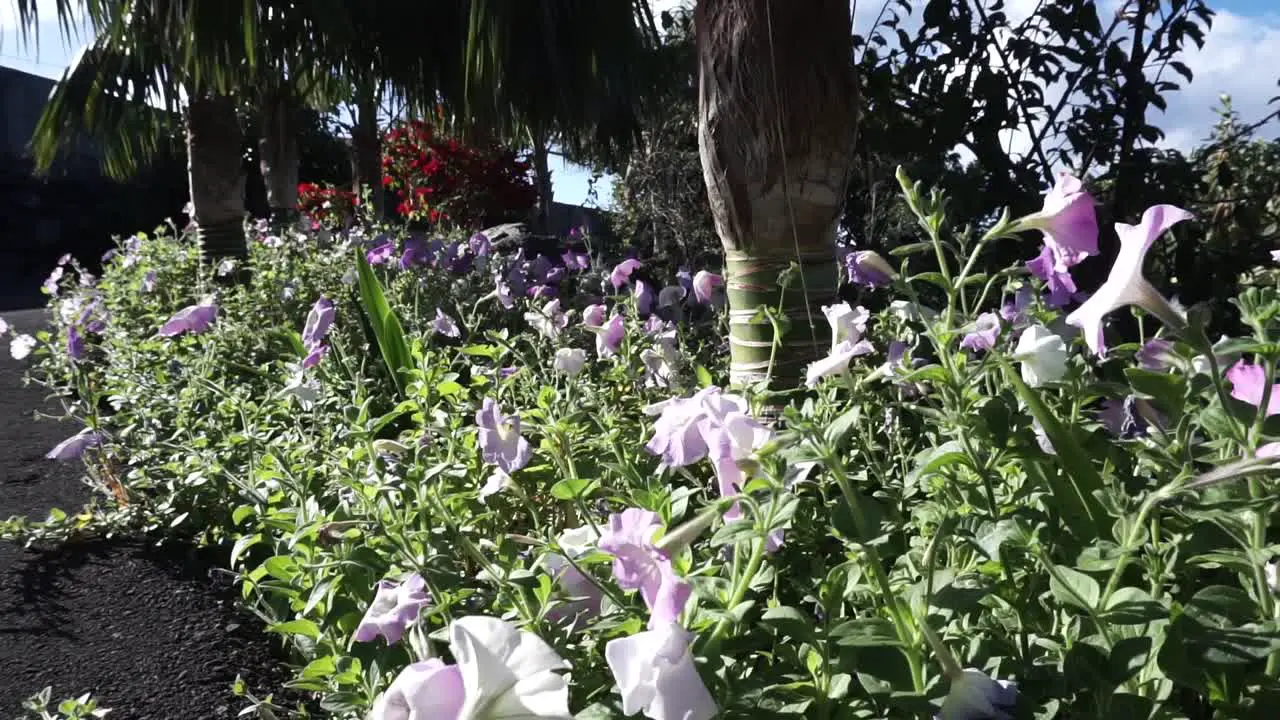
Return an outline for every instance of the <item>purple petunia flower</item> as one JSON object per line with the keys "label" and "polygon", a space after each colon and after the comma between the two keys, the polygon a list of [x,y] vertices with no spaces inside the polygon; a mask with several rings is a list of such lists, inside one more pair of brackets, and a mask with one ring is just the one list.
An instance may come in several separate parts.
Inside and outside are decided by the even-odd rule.
{"label": "purple petunia flower", "polygon": [[[700,429],[708,446],[715,472],[721,497],[732,497],[738,494],[748,475],[738,465],[775,436],[772,431],[747,414],[734,410],[718,422],[702,422]],[[741,507],[736,503],[724,514],[725,520],[736,520],[742,516]]]}
{"label": "purple petunia flower", "polygon": [[691,651],[692,635],[677,623],[667,623],[650,630],[611,640],[606,644],[605,656],[622,698],[622,713],[628,716],[643,712],[646,717],[655,720],[712,720],[719,712],[718,706],[699,674]]}
{"label": "purple petunia flower", "polygon": [[696,300],[700,303],[707,304],[713,304],[716,298],[717,290],[723,287],[724,281],[722,276],[703,270],[698,272],[692,281],[693,292]]}
{"label": "purple petunia flower", "polygon": [[852,251],[845,256],[845,267],[848,281],[853,284],[874,288],[890,284],[895,273],[892,267],[878,254],[873,251]]}
{"label": "purple petunia flower", "polygon": [[642,280],[637,280],[633,286],[633,296],[637,310],[637,314],[641,317],[648,317],[651,313],[653,304],[655,299],[655,295],[650,285],[646,282]]}
{"label": "purple petunia flower", "polygon": [[1134,356],[1141,367],[1148,370],[1158,371],[1168,369],[1171,365],[1171,361],[1174,355],[1173,350],[1173,345],[1170,341],[1160,338],[1153,338],[1145,343]]}
{"label": "purple petunia flower", "polygon": [[491,251],[491,242],[486,234],[482,232],[477,232],[470,237],[468,241],[468,245],[472,253],[477,257],[485,257],[489,255]]}
{"label": "purple petunia flower", "polygon": [[385,241],[366,252],[366,261],[371,265],[380,265],[389,261],[396,249],[396,245],[393,239],[383,237]]}
{"label": "purple petunia flower", "polygon": [[565,530],[557,537],[557,544],[565,554],[549,553],[544,557],[548,571],[556,581],[563,593],[573,600],[558,606],[547,612],[548,618],[555,622],[579,618],[594,618],[599,615],[604,595],[598,584],[572,564],[569,559],[577,560],[589,554],[593,549],[597,538],[591,526],[584,526]]}
{"label": "purple petunia flower", "polygon": [[732,413],[746,413],[747,402],[739,396],[723,393],[720,388],[713,386],[701,390],[687,398],[674,398],[645,408],[646,414],[659,414],[653,428],[653,435],[645,446],[649,452],[662,458],[662,465],[668,467],[684,467],[707,456],[709,448],[703,425],[709,422],[717,426],[723,423],[723,419]]}
{"label": "purple petunia flower", "polygon": [[1104,400],[1097,417],[1111,433],[1123,439],[1129,439],[1147,434],[1150,424],[1163,429],[1166,425],[1166,418],[1146,401],[1131,395],[1122,400],[1108,399]]}
{"label": "purple petunia flower", "polygon": [[677,284],[684,288],[687,292],[691,293],[694,291],[693,284],[693,276],[689,270],[685,267],[681,266],[676,273]]}
{"label": "purple petunia flower", "polygon": [[405,241],[403,250],[399,260],[399,269],[406,270],[419,266],[427,264],[429,259],[427,246],[422,238],[416,236],[412,236]]}
{"label": "purple petunia flower", "polygon": [[520,420],[519,415],[503,416],[497,403],[492,398],[486,398],[476,416],[476,423],[478,427],[479,443],[484,461],[494,464],[505,473],[509,474],[523,468],[532,457],[532,447],[520,434]]}
{"label": "purple petunia flower", "polygon": [[438,307],[436,311],[436,316],[432,324],[433,331],[449,338],[459,338],[461,334],[460,329],[455,320]]}
{"label": "purple petunia flower", "polygon": [[[1263,365],[1249,364],[1240,359],[1226,373],[1226,379],[1232,383],[1231,397],[1260,408],[1268,381]],[[1272,384],[1266,412],[1267,417],[1280,413],[1280,384]]]}
{"label": "purple petunia flower", "polygon": [[994,680],[978,669],[964,669],[958,677],[951,678],[951,686],[937,717],[943,720],[1010,720],[1017,703],[1018,691],[1015,683],[1002,680]]}
{"label": "purple petunia flower", "polygon": [[1000,320],[996,313],[992,312],[981,313],[976,321],[974,331],[965,335],[960,344],[961,348],[977,351],[991,350],[995,345],[998,339],[1000,331]]}
{"label": "purple petunia flower", "polygon": [[309,369],[318,365],[329,351],[329,345],[321,343],[309,349],[301,364],[303,369]]}
{"label": "purple petunia flower", "polygon": [[372,720],[409,720],[419,718],[458,718],[466,699],[466,689],[461,669],[458,665],[445,663],[437,657],[409,664],[399,673],[385,692],[376,699],[371,713],[368,717]]}
{"label": "purple petunia flower", "polygon": [[70,360],[75,361],[82,359],[85,353],[85,345],[82,337],[74,324],[67,327],[66,335],[67,347],[67,354]]}
{"label": "purple petunia flower", "polygon": [[669,559],[653,543],[653,535],[662,526],[657,513],[637,508],[631,508],[619,513],[612,514],[598,544],[601,550],[614,555],[613,572],[617,584],[625,590],[638,590],[651,613],[649,628],[655,628],[677,621],[692,594],[692,586],[677,575]]}
{"label": "purple petunia flower", "polygon": [[641,262],[633,258],[629,258],[616,265],[610,274],[609,281],[616,291],[617,290],[630,283],[630,277],[634,271],[641,267]]}
{"label": "purple petunia flower", "polygon": [[583,321],[583,325],[589,329],[596,329],[603,326],[607,309],[605,305],[601,304],[592,304],[585,308],[582,314]]}
{"label": "purple petunia flower", "polygon": [[528,296],[532,299],[552,298],[556,296],[557,292],[556,288],[552,286],[539,284],[529,288],[527,292]]}
{"label": "purple petunia flower", "polygon": [[398,643],[407,627],[418,618],[421,609],[431,601],[424,579],[414,572],[398,582],[383,579],[377,583],[375,597],[353,635],[356,642],[370,642],[381,635],[389,645]]}
{"label": "purple petunia flower", "polygon": [[642,327],[642,331],[647,335],[652,336],[665,332],[674,327],[674,324],[664,321],[659,315],[651,315],[646,321]]}
{"label": "purple petunia flower", "polygon": [[1055,270],[1053,250],[1046,244],[1042,248],[1040,255],[1033,259],[1026,262],[1026,266],[1033,275],[1046,283],[1048,295],[1045,301],[1050,308],[1062,308],[1072,301],[1078,291],[1069,270]]}
{"label": "purple petunia flower", "polygon": [[24,333],[16,335],[10,340],[10,353],[12,358],[16,360],[21,360],[27,358],[37,345],[38,341],[29,334]]}
{"label": "purple petunia flower", "polygon": [[528,273],[535,283],[542,284],[550,284],[549,277],[553,270],[557,269],[550,259],[543,255],[538,255],[532,262],[528,269]]}
{"label": "purple petunia flower", "polygon": [[152,292],[156,288],[157,274],[155,271],[149,271],[144,276],[142,280],[142,288],[143,292],[148,293]]}
{"label": "purple petunia flower", "polygon": [[1054,187],[1045,196],[1042,211],[1018,220],[1022,227],[1039,229],[1043,231],[1045,246],[1049,251],[1049,269],[1057,273],[1063,273],[1089,256],[1098,254],[1098,230],[1093,198],[1084,190],[1081,181],[1065,171],[1058,174]]}
{"label": "purple petunia flower", "polygon": [[302,341],[305,348],[311,350],[320,345],[330,330],[335,317],[336,311],[333,301],[321,295],[317,300],[308,314],[302,334]]}
{"label": "purple petunia flower", "polygon": [[670,285],[663,288],[658,294],[658,306],[661,308],[678,308],[679,304],[683,301],[689,292],[681,285]]}
{"label": "purple petunia flower", "polygon": [[569,271],[582,271],[589,270],[591,266],[590,256],[587,253],[571,249],[563,252],[561,258],[564,265]]}
{"label": "purple petunia flower", "polygon": [[42,286],[42,290],[47,294],[56,297],[59,291],[59,283],[65,272],[62,265],[58,265],[52,271]]}
{"label": "purple petunia flower", "polygon": [[1024,284],[1016,290],[1013,298],[1007,301],[1001,306],[1000,313],[1001,318],[1015,328],[1027,320],[1027,311],[1031,306],[1034,299],[1034,292],[1029,285]]}
{"label": "purple petunia flower", "polygon": [[86,428],[79,433],[66,439],[53,448],[45,457],[52,460],[63,461],[78,459],[88,449],[100,445],[102,441],[102,436],[99,432]]}
{"label": "purple petunia flower", "polygon": [[596,346],[598,357],[606,358],[615,356],[620,348],[625,335],[625,318],[619,314],[614,314],[604,325],[598,328],[591,328],[596,334]]}
{"label": "purple petunia flower", "polygon": [[1081,329],[1089,349],[1096,355],[1105,355],[1104,319],[1109,313],[1127,305],[1136,305],[1157,317],[1166,324],[1175,328],[1183,324],[1185,314],[1154,288],[1143,275],[1143,263],[1154,242],[1176,224],[1194,218],[1189,212],[1176,206],[1164,204],[1150,207],[1145,211],[1138,225],[1115,223],[1115,230],[1120,242],[1120,249],[1105,281],[1092,296],[1065,318],[1067,323]]}
{"label": "purple petunia flower", "polygon": [[176,313],[159,329],[159,335],[165,337],[172,337],[184,333],[198,334],[207,330],[217,318],[218,306],[213,301],[186,307]]}
{"label": "purple petunia flower", "polygon": [[514,297],[510,286],[501,276],[495,277],[495,288],[494,295],[505,309],[511,309],[514,305]]}

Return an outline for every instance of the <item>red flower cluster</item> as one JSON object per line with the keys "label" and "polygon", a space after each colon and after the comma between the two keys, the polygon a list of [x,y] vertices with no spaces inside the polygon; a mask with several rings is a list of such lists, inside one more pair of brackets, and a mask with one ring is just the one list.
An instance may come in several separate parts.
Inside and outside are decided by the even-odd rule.
{"label": "red flower cluster", "polygon": [[354,220],[359,198],[354,192],[330,186],[310,183],[299,183],[298,188],[298,205],[300,212],[309,217],[316,223],[330,229],[345,227]]}
{"label": "red flower cluster", "polygon": [[489,224],[522,218],[536,201],[536,192],[529,176],[529,164],[518,159],[515,152],[496,146],[468,146],[455,139],[437,135],[431,126],[419,120],[391,127],[384,136],[383,185],[397,194],[399,215],[408,219],[450,224],[465,229],[477,229]]}

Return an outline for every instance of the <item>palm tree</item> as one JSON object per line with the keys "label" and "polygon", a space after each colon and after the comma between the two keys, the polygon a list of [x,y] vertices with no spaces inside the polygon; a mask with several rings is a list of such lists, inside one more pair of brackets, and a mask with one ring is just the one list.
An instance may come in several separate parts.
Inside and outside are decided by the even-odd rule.
{"label": "palm tree", "polygon": [[[203,254],[211,261],[226,257],[245,258],[247,253],[243,224],[245,209],[240,125],[233,96],[235,73],[241,73],[256,53],[243,42],[244,33],[226,31],[241,19],[238,7],[234,14],[212,4],[200,6],[200,30],[185,32],[184,8],[176,3],[82,0],[74,8],[69,0],[58,0],[58,13],[64,19],[81,12],[93,27],[94,39],[68,69],[46,105],[33,138],[38,170],[48,170],[67,131],[82,131],[101,145],[106,172],[119,178],[131,174],[160,148],[160,131],[171,128],[180,112],[186,135],[192,215]],[[20,23],[36,23],[34,0],[18,0]]]}
{"label": "palm tree", "polygon": [[[771,379],[776,388],[794,388],[807,363],[828,352],[831,334],[819,308],[835,300],[838,282],[834,242],[853,158],[858,95],[852,64],[852,30],[849,4],[844,0],[814,0],[799,10],[786,0],[699,0],[694,17],[699,75],[699,147],[712,213],[723,246],[730,313],[731,383],[744,385]],[[780,307],[790,329],[782,338],[775,357],[773,323],[757,315],[759,306]],[[791,263],[800,271],[791,277]]]}
{"label": "palm tree", "polygon": [[536,225],[545,232],[553,196],[549,158],[553,143],[571,155],[590,145],[594,154],[624,158],[640,138],[637,103],[644,94],[638,67],[644,52],[660,43],[647,0],[604,2],[596,0],[562,0],[536,3],[499,0],[471,0],[466,50],[465,94],[461,97],[467,115],[486,130],[530,147],[539,199]]}

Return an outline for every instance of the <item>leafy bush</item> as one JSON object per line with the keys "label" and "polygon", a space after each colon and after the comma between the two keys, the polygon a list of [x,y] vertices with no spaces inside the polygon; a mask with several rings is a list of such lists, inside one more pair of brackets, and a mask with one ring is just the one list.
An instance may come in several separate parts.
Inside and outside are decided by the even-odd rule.
{"label": "leafy bush", "polygon": [[[50,282],[56,329],[36,342],[37,374],[90,429],[53,453],[87,458],[90,474],[117,496],[111,523],[194,534],[225,545],[245,597],[298,655],[295,688],[314,692],[336,717],[406,718],[410,709],[471,717],[710,717],[932,717],[1151,717],[1265,717],[1280,688],[1275,512],[1278,273],[1262,267],[1236,302],[1248,335],[1210,345],[1199,309],[1182,314],[1141,279],[1144,256],[1186,213],[1159,205],[1119,232],[1126,248],[1106,285],[1068,316],[1070,269],[1098,248],[1092,198],[1066,176],[1037,213],[1001,221],[980,236],[948,229],[942,196],[903,180],[904,195],[925,236],[895,253],[899,266],[873,255],[859,257],[859,291],[883,312],[843,304],[824,309],[838,342],[810,371],[811,395],[779,409],[773,397],[721,391],[723,314],[710,275],[649,288],[634,263],[494,253],[483,236],[428,239],[382,228],[254,234],[252,285],[221,288],[190,242],[170,232],[127,240],[96,283],[71,270]],[[1040,263],[979,273],[984,252],[1044,234]],[[1138,304],[1142,342],[1107,343],[1104,319]],[[34,531],[15,519],[7,534]]]}
{"label": "leafy bush", "polygon": [[439,135],[431,125],[415,120],[392,127],[385,133],[383,159],[384,185],[394,191],[399,199],[398,212],[404,218],[472,230],[504,221],[524,218],[536,200],[536,192],[529,177],[529,164],[518,159],[515,152],[496,146],[471,146],[458,139]]}
{"label": "leafy bush", "polygon": [[354,192],[321,184],[300,183],[298,187],[298,200],[300,212],[325,228],[333,230],[348,226],[354,219],[359,203],[359,198]]}

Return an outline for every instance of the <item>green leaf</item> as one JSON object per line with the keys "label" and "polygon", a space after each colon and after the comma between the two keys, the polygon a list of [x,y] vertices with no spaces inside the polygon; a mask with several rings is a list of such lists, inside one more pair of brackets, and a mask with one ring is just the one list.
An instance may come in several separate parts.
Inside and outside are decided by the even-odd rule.
{"label": "green leaf", "polygon": [[706,368],[701,365],[696,365],[695,370],[696,377],[700,388],[706,388],[712,386],[714,383],[711,373]]}
{"label": "green leaf", "polygon": [[231,517],[233,525],[239,525],[247,518],[255,513],[255,507],[248,505],[241,505],[234,509]]}
{"label": "green leaf", "polygon": [[836,640],[838,645],[861,647],[890,646],[900,646],[901,642],[892,622],[885,618],[872,617],[848,619],[833,628],[829,633],[832,639]]}
{"label": "green leaf", "polygon": [[464,392],[465,388],[460,384],[453,380],[447,380],[438,384],[436,388],[437,393],[443,397],[449,397]]}
{"label": "green leaf", "polygon": [[267,628],[269,632],[274,632],[282,634],[299,635],[313,639],[318,639],[321,635],[320,629],[315,623],[310,620],[304,619],[297,619],[271,625]]}
{"label": "green leaf", "polygon": [[236,540],[231,551],[228,567],[234,570],[237,566],[237,561],[249,547],[262,541],[262,537],[260,533],[242,536]]}
{"label": "green leaf", "polygon": [[1010,409],[1000,397],[994,397],[981,406],[978,414],[980,420],[978,428],[987,438],[995,448],[1004,448],[1007,444],[1012,421]]}
{"label": "green leaf", "polygon": [[1193,417],[1198,420],[1201,427],[1211,439],[1234,437],[1236,429],[1240,426],[1215,397],[1209,406]]}
{"label": "green leaf", "polygon": [[501,355],[502,350],[498,345],[467,345],[460,350],[466,355],[490,358],[494,358]]}
{"label": "green leaf", "polygon": [[852,676],[846,673],[837,673],[831,677],[827,692],[827,698],[834,700],[840,700],[847,696],[851,685]]}
{"label": "green leaf", "polygon": [[614,713],[610,707],[601,703],[594,703],[581,710],[574,716],[575,720],[612,720]]}
{"label": "green leaf", "polygon": [[780,635],[788,636],[796,640],[805,641],[812,641],[815,636],[814,629],[816,621],[813,617],[805,614],[793,607],[786,606],[768,608],[759,619],[761,623],[772,629]]}
{"label": "green leaf", "polygon": [[[1107,526],[1107,513],[1097,495],[1103,491],[1103,481],[1091,464],[1090,457],[1079,444],[1069,426],[1064,426],[1041,399],[1038,393],[1028,386],[1012,366],[998,355],[994,355],[1002,366],[1008,380],[1045,432],[1057,453],[1056,461],[1064,470],[1070,483],[1056,482],[1056,472],[1039,472],[1040,479],[1045,481],[1054,498],[1056,508],[1072,533],[1081,541],[1087,543],[1097,539],[1100,529]],[[1030,477],[1037,464],[1029,462],[1025,466]]]}
{"label": "green leaf", "polygon": [[1168,416],[1169,425],[1176,425],[1181,417],[1185,401],[1186,382],[1179,374],[1164,372],[1156,372],[1139,368],[1126,368],[1124,372],[1133,390],[1142,395],[1152,398],[1159,409]]}
{"label": "green leaf", "polygon": [[908,373],[901,378],[900,382],[904,384],[908,383],[929,382],[944,384],[948,382],[950,377],[946,369],[939,365],[934,364],[925,366]]}
{"label": "green leaf", "polygon": [[933,246],[931,242],[917,242],[901,245],[890,250],[890,254],[897,257],[903,257],[909,255],[932,250]]}
{"label": "green leaf", "polygon": [[1145,590],[1134,587],[1123,587],[1118,589],[1110,596],[1103,616],[1106,621],[1118,625],[1141,625],[1167,618],[1169,613],[1166,607],[1152,598]]}
{"label": "green leaf", "polygon": [[262,566],[266,573],[271,576],[283,581],[288,582],[298,573],[298,567],[292,556],[278,555],[267,559]]}
{"label": "green leaf", "polygon": [[923,272],[908,278],[907,282],[911,284],[918,282],[926,282],[936,287],[945,292],[950,291],[950,283],[945,276],[938,272],[928,271],[930,272]]}
{"label": "green leaf", "polygon": [[405,373],[413,366],[412,359],[401,323],[386,299],[385,291],[375,275],[362,250],[358,248],[354,251],[356,256],[358,288],[362,306],[372,328],[384,360],[401,395],[405,395],[406,385]]}
{"label": "green leaf", "polygon": [[299,358],[305,358],[308,354],[301,337],[301,334],[295,331],[282,329],[279,332],[289,344]]}
{"label": "green leaf", "polygon": [[1187,612],[1201,622],[1226,627],[1241,625],[1251,621],[1257,613],[1256,604],[1250,595],[1241,588],[1223,585],[1211,585],[1198,590],[1187,605]]}
{"label": "green leaf", "polygon": [[1097,607],[1101,597],[1101,589],[1098,582],[1091,577],[1072,568],[1064,566],[1055,566],[1055,572],[1050,575],[1050,590],[1055,599],[1064,604],[1073,606],[1091,612]]}
{"label": "green leaf", "polygon": [[915,485],[923,478],[935,473],[946,467],[957,464],[968,464],[968,456],[963,450],[960,441],[952,440],[925,450],[915,456],[915,467],[910,473],[906,481],[908,485]]}
{"label": "green leaf", "polygon": [[1148,635],[1142,635],[1135,637],[1125,638],[1117,642],[1111,652],[1108,662],[1108,679],[1117,686],[1122,684],[1141,670],[1145,666],[1152,651],[1154,642],[1152,637]]}
{"label": "green leaf", "polygon": [[308,679],[325,678],[330,676],[337,672],[336,662],[332,656],[325,656],[312,661],[302,670],[301,677]]}
{"label": "green leaf", "polygon": [[589,495],[598,485],[595,481],[579,478],[567,478],[554,484],[550,491],[553,497],[562,500],[571,500]]}
{"label": "green leaf", "polygon": [[856,405],[835,418],[827,427],[824,434],[827,443],[833,447],[839,447],[862,415],[861,405]]}

